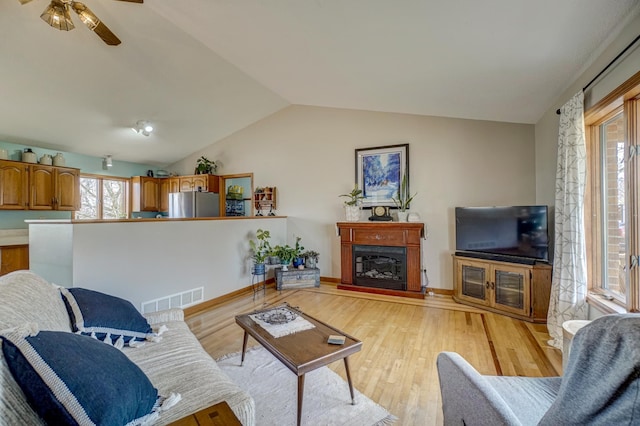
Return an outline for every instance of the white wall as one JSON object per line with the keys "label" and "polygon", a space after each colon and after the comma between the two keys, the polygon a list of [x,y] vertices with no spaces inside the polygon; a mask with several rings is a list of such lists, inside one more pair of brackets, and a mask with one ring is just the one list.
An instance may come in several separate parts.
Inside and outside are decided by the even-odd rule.
{"label": "white wall", "polygon": [[339,241],[335,232],[335,222],[344,220],[342,201],[337,195],[351,191],[355,180],[355,149],[405,143],[409,143],[411,192],[418,192],[411,210],[420,214],[428,229],[423,259],[428,274],[430,287],[452,289],[453,284],[451,255],[455,247],[453,215],[455,206],[472,206],[530,204],[535,201],[535,158],[533,125],[529,125],[303,106],[291,106],[169,167],[183,174],[191,173],[197,158],[203,155],[222,164],[218,172],[222,174],[254,172],[254,186],[277,186],[278,214],[289,216],[287,236],[290,243],[294,236],[301,236],[303,245],[320,253],[321,276],[340,278]]}
{"label": "white wall", "polygon": [[204,300],[209,300],[251,285],[251,260],[249,254],[249,239],[255,237],[255,231],[259,228],[270,230],[272,244],[284,243],[287,227],[286,218],[263,219],[209,220],[180,221],[162,220],[144,220],[129,222],[62,224],[32,223],[29,228],[31,269],[51,282],[67,287],[83,287],[103,292],[129,300],[139,309],[142,302],[156,299],[204,286]]}

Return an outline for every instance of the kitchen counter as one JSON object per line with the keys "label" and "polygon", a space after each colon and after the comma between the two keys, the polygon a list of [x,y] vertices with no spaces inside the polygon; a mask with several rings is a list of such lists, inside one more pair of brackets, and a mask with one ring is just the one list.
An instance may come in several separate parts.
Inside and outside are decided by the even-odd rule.
{"label": "kitchen counter", "polygon": [[238,220],[273,219],[280,219],[287,218],[287,216],[239,216],[237,217],[210,217],[188,218],[171,218],[167,217],[157,218],[141,218],[98,220],[80,220],[58,219],[26,220],[25,222],[29,224],[84,224],[107,223],[121,223],[134,222],[138,223],[151,222],[169,222],[192,221],[225,221],[230,220],[234,221]]}
{"label": "kitchen counter", "polygon": [[0,247],[4,247],[22,245],[29,245],[28,229],[7,229],[5,230],[0,230]]}

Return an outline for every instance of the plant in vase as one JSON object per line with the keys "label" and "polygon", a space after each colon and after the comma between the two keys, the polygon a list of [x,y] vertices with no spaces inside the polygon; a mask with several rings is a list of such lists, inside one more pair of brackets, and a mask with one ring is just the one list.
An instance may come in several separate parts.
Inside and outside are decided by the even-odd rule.
{"label": "plant in vase", "polygon": [[288,271],[288,266],[296,255],[296,250],[288,245],[281,246],[283,245],[276,245],[272,251],[272,255],[277,256],[279,259],[282,266],[282,271]]}
{"label": "plant in vase", "polygon": [[410,204],[413,199],[417,194],[410,195],[408,179],[408,171],[403,176],[397,192],[397,196],[392,198],[392,200],[398,209],[398,221],[403,222],[407,222],[407,217],[408,211]]}
{"label": "plant in vase", "polygon": [[195,174],[215,174],[218,166],[215,161],[212,161],[203,156],[201,156],[197,161],[197,165],[195,169]]}
{"label": "plant in vase", "polygon": [[265,260],[270,256],[272,249],[269,241],[270,237],[270,231],[259,229],[256,232],[256,240],[250,240],[249,243],[251,248],[254,265],[254,274],[264,274],[265,268]]}
{"label": "plant in vase", "polygon": [[297,237],[294,249],[295,251],[296,252],[292,261],[293,267],[301,269],[304,268],[304,258],[302,254],[304,250],[304,247],[300,244],[301,238],[302,237]]}
{"label": "plant in vase", "polygon": [[349,199],[344,202],[346,217],[346,221],[351,222],[359,221],[360,217],[360,205],[361,201],[365,198],[362,194],[362,190],[358,188],[357,183],[351,192],[346,194],[341,194],[340,197],[348,197]]}
{"label": "plant in vase", "polygon": [[315,251],[311,250],[305,252],[301,255],[305,258],[305,266],[308,268],[316,268],[316,266],[318,261],[319,253]]}

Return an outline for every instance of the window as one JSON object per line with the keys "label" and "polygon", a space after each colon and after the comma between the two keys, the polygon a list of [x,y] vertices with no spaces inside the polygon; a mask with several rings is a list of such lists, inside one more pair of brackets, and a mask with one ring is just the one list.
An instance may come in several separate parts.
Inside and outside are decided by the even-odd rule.
{"label": "window", "polygon": [[75,213],[75,219],[81,220],[100,219],[120,219],[127,218],[129,214],[128,203],[128,179],[108,176],[92,175],[81,175],[80,182],[81,209]]}
{"label": "window", "polygon": [[[587,244],[588,282],[596,304],[605,299],[636,313],[640,307],[639,291],[640,287],[638,260],[640,253],[640,225],[638,221],[638,190],[640,186],[640,174],[638,165],[640,149],[640,75],[636,75],[598,104],[585,113],[588,171],[586,194],[585,217]],[[606,302],[600,305],[606,309]]]}

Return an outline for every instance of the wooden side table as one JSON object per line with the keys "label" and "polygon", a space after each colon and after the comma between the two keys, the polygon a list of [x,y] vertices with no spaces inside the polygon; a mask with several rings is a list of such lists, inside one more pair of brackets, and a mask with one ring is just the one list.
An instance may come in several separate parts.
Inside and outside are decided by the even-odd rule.
{"label": "wooden side table", "polygon": [[237,418],[225,400],[219,403],[199,411],[193,414],[171,423],[169,426],[243,426]]}

